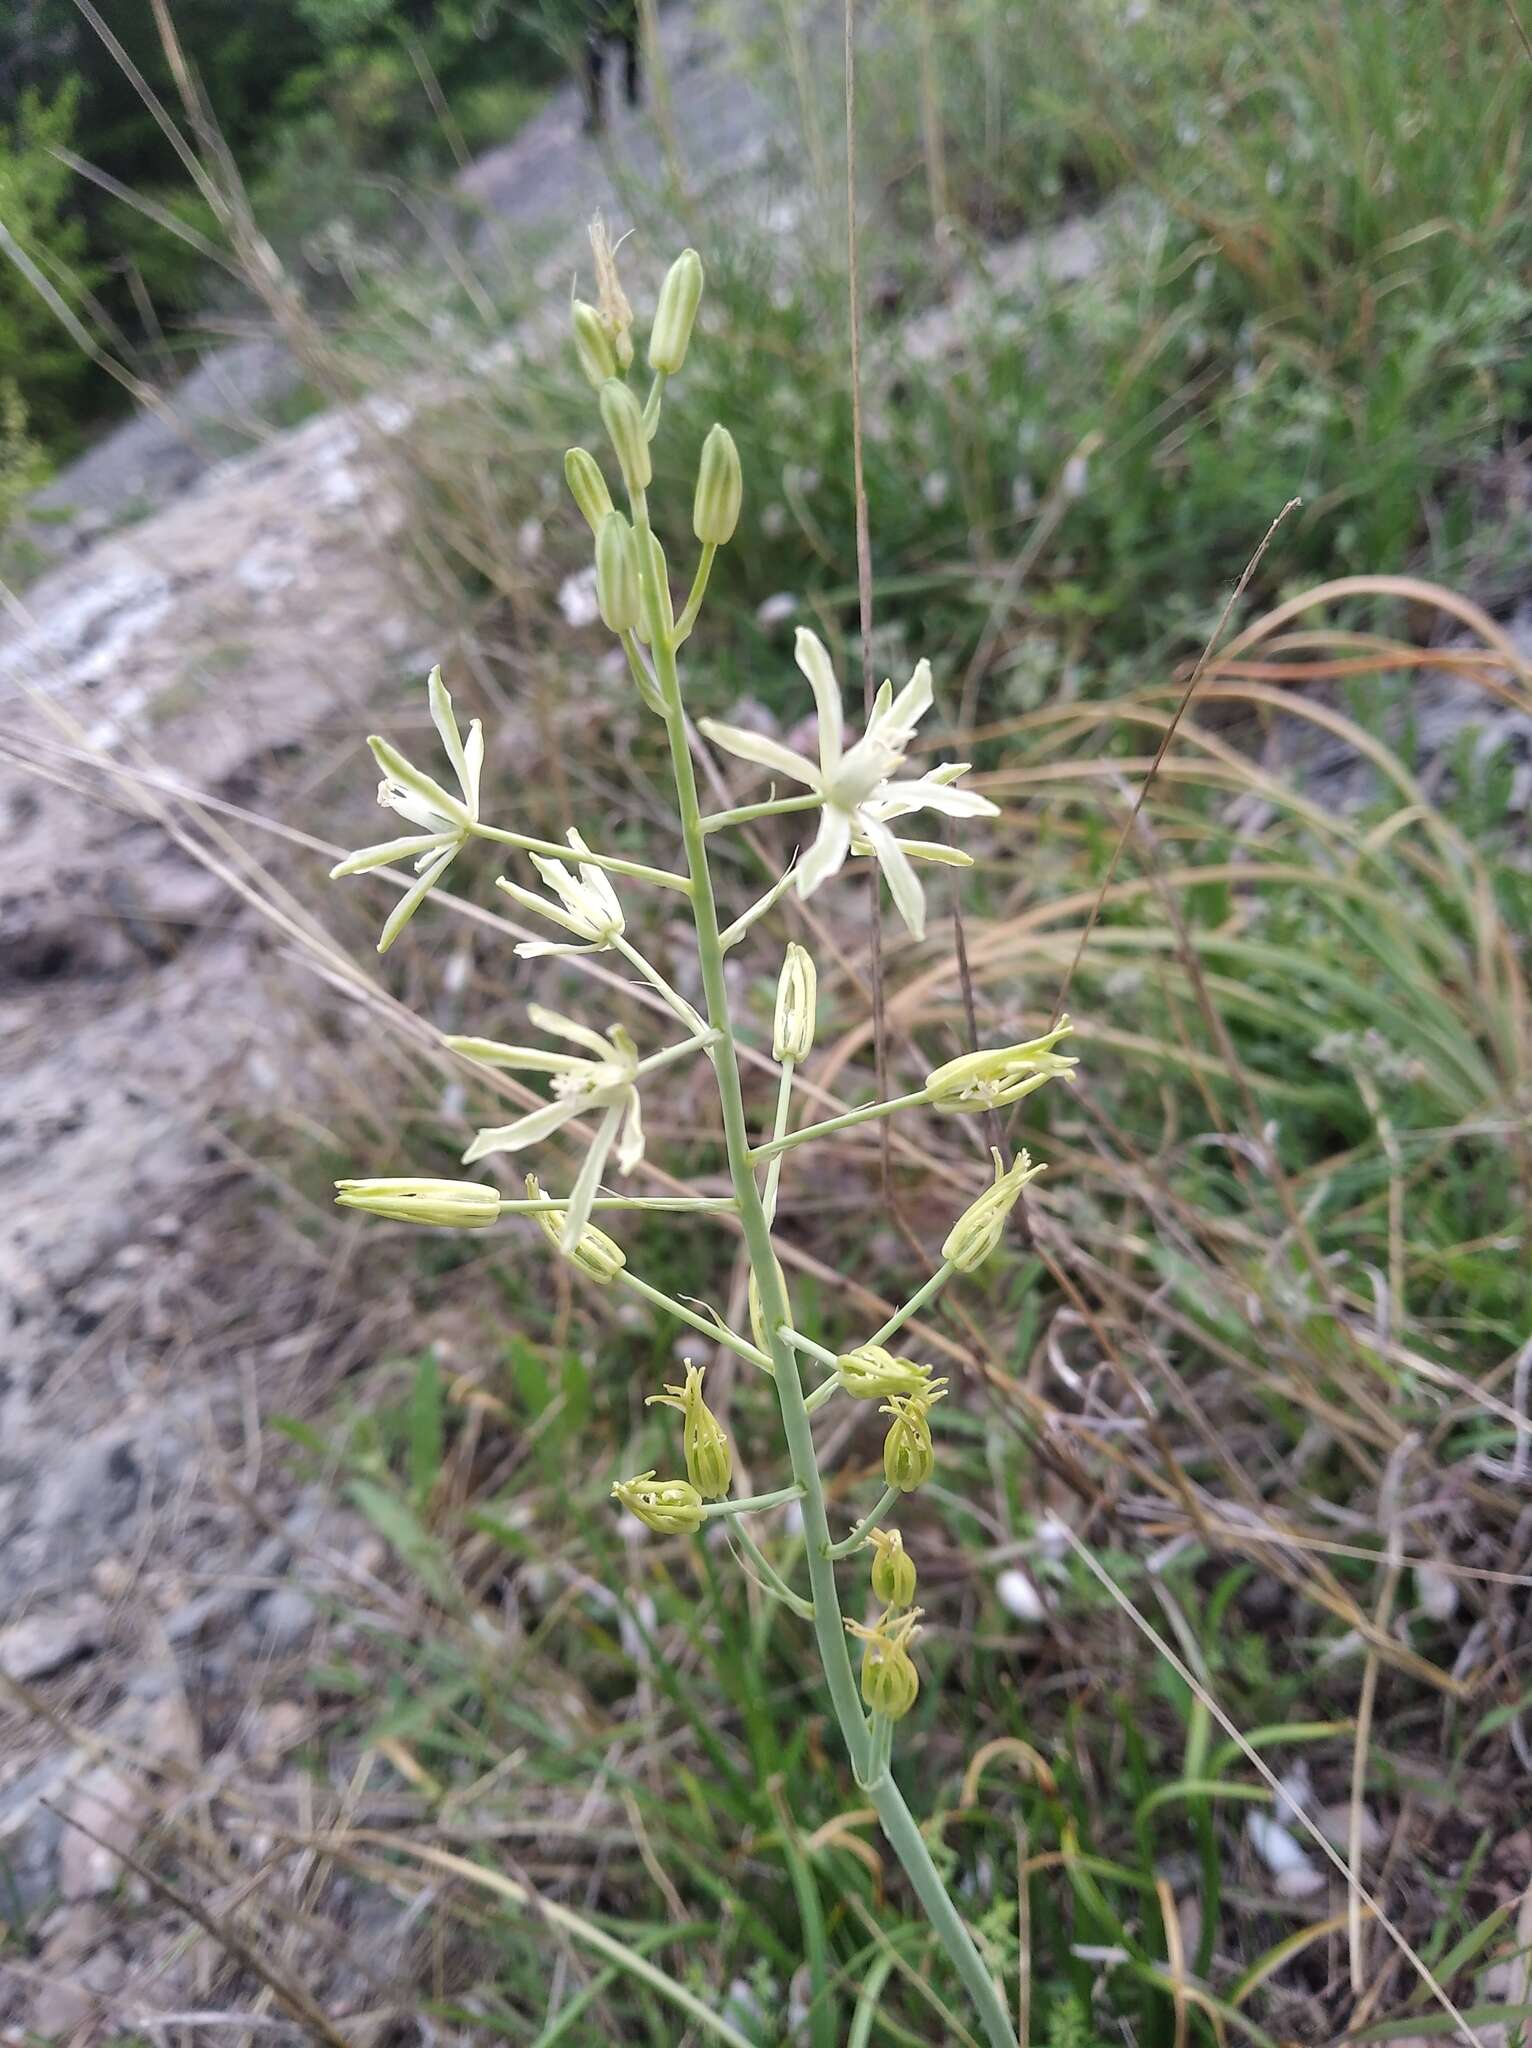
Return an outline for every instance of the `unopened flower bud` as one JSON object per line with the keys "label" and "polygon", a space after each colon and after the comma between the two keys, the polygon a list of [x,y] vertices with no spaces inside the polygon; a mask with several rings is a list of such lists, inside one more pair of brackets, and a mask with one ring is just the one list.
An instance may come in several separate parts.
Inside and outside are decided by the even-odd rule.
{"label": "unopened flower bud", "polygon": [[661,288],[650,338],[648,358],[651,369],[671,375],[679,373],[683,366],[703,288],[703,266],[696,250],[688,248],[672,263]]}
{"label": "unopened flower bud", "polygon": [[684,1386],[667,1386],[661,1395],[647,1397],[646,1405],[669,1405],[683,1414],[683,1449],[689,1479],[704,1500],[726,1497],[732,1480],[732,1453],[726,1434],[702,1398],[703,1369],[687,1361]]}
{"label": "unopened flower bud", "polygon": [[482,1228],[498,1220],[501,1198],[498,1188],[486,1184],[456,1180],[422,1178],[341,1179],[335,1183],[337,1205],[363,1210],[394,1220],[442,1227]]}
{"label": "unopened flower bud", "polygon": [[1046,1169],[1044,1163],[1033,1164],[1024,1148],[1009,1169],[1004,1169],[1000,1152],[992,1147],[995,1182],[969,1206],[957,1220],[942,1246],[942,1256],[961,1272],[971,1272],[990,1256],[1001,1241],[1007,1220],[1024,1187]]}
{"label": "unopened flower bud", "polygon": [[864,1646],[860,1678],[862,1698],[870,1710],[890,1720],[902,1719],[914,1705],[919,1691],[919,1677],[909,1653],[920,1610],[912,1609],[891,1622],[885,1618],[871,1628],[848,1622],[847,1631],[861,1640]]}
{"label": "unopened flower bud", "polygon": [[921,1394],[891,1396],[880,1412],[892,1417],[884,1448],[884,1468],[887,1485],[903,1492],[913,1491],[929,1478],[934,1465],[934,1450],[929,1423],[929,1411],[943,1396],[943,1384],[938,1381]]}
{"label": "unopened flower bud", "polygon": [[925,1086],[932,1107],[942,1112],[959,1113],[1001,1108],[1023,1098],[1056,1076],[1072,1082],[1078,1059],[1053,1052],[1054,1045],[1074,1028],[1066,1015],[1045,1035],[1023,1044],[960,1056],[928,1073]]}
{"label": "unopened flower bud", "polygon": [[696,1487],[686,1480],[658,1480],[652,1470],[625,1481],[614,1482],[611,1494],[651,1530],[662,1535],[693,1534],[703,1520],[703,1503]]}
{"label": "unopened flower bud", "polygon": [[702,542],[717,545],[728,544],[736,531],[742,503],[742,476],[739,455],[732,436],[721,424],[715,424],[706,436],[700,458],[694,500],[693,523],[695,536]]}
{"label": "unopened flower bud", "polygon": [[[535,1221],[554,1249],[567,1258],[583,1273],[597,1284],[608,1285],[626,1264],[625,1254],[618,1244],[593,1224],[587,1223],[576,1245],[572,1249],[563,1242],[564,1217],[556,1211],[542,1211],[535,1216]],[[545,1198],[535,1175],[528,1173],[524,1182],[527,1199],[539,1201]]]}
{"label": "unopened flower bud", "polygon": [[869,1540],[877,1552],[871,1570],[872,1592],[886,1607],[900,1609],[911,1607],[914,1602],[917,1578],[914,1561],[905,1550],[900,1532],[875,1529],[869,1533]]}
{"label": "unopened flower bud", "polygon": [[878,1400],[894,1394],[912,1394],[924,1392],[931,1386],[931,1366],[908,1359],[897,1358],[881,1345],[867,1345],[837,1358],[837,1371],[842,1387],[856,1400]]}
{"label": "unopened flower bud", "polygon": [[586,302],[574,299],[571,310],[575,347],[580,366],[592,386],[599,390],[605,381],[616,376],[617,366],[611,336],[596,309]]}
{"label": "unopened flower bud", "polygon": [[814,1043],[816,1018],[817,974],[812,957],[802,945],[792,941],[788,946],[778,984],[774,1019],[773,1058],[780,1063],[788,1059],[799,1064],[808,1057]]}
{"label": "unopened flower bud", "polygon": [[638,400],[628,386],[615,378],[609,378],[600,386],[599,409],[630,494],[646,489],[652,478],[649,444]]}
{"label": "unopened flower bud", "polygon": [[568,487],[579,510],[594,534],[598,532],[602,521],[613,509],[612,500],[603,474],[595,458],[586,449],[577,447],[567,451],[564,460],[564,471]]}
{"label": "unopened flower bud", "polygon": [[[668,641],[674,629],[674,614],[669,582],[668,566],[661,543],[651,529],[648,536],[650,559],[652,566],[652,583],[641,582],[642,613],[638,629],[640,638],[652,645],[658,640]],[[635,535],[635,547],[642,545]]]}
{"label": "unopened flower bud", "polygon": [[630,632],[638,623],[642,612],[635,539],[628,521],[620,511],[612,510],[603,519],[597,532],[595,554],[597,603],[604,623],[614,633]]}

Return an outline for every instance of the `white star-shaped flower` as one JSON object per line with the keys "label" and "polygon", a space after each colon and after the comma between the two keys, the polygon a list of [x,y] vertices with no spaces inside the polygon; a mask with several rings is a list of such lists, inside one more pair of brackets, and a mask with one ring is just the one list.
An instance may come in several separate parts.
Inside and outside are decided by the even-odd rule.
{"label": "white star-shaped flower", "polygon": [[569,1199],[564,1228],[565,1242],[578,1245],[585,1228],[604,1166],[614,1147],[619,1171],[631,1172],[644,1157],[644,1138],[637,1081],[639,1062],[636,1044],[622,1025],[613,1026],[606,1035],[539,1005],[529,1005],[528,1015],[537,1028],[585,1049],[585,1056],[540,1048],[521,1047],[483,1038],[452,1036],[444,1040],[450,1049],[491,1066],[551,1074],[554,1100],[504,1126],[482,1129],[463,1156],[466,1165],[493,1153],[519,1151],[546,1138],[588,1110],[600,1111],[600,1122]]}
{"label": "white star-shaped flower", "polygon": [[[496,886],[522,906],[564,927],[579,943],[572,944],[538,940],[520,942],[513,948],[518,957],[531,958],[576,954],[604,950],[626,929],[623,911],[612,884],[600,867],[578,860],[573,870],[560,860],[533,853],[528,857],[558,900],[557,904],[505,878],[498,879]],[[570,828],[566,836],[576,856],[590,852],[576,828]]]}
{"label": "white star-shaped flower", "polygon": [[818,764],[765,736],[705,718],[699,724],[706,736],[731,754],[805,785],[819,797],[822,807],[817,835],[796,869],[795,887],[803,899],[841,869],[849,853],[867,853],[877,860],[906,927],[917,940],[924,936],[924,893],[910,857],[967,865],[968,856],[936,842],[899,841],[887,821],[926,808],[955,817],[998,816],[998,807],[985,797],[950,786],[967,764],[949,764],[905,781],[892,780],[932,699],[930,663],[922,659],[897,697],[889,680],[881,686],[863,736],[846,748],[840,689],[827,652],[815,634],[801,627],[796,635],[796,661],[813,689],[818,713]]}
{"label": "white star-shaped flower", "polygon": [[411,858],[418,877],[392,911],[383,928],[376,950],[386,952],[473,832],[478,822],[484,744],[480,720],[474,719],[464,742],[438,667],[433,669],[427,685],[432,718],[456,777],[460,793],[457,797],[413,764],[387,740],[374,734],[367,741],[383,774],[377,801],[422,828],[422,832],[365,847],[345,858],[330,871],[332,880]]}

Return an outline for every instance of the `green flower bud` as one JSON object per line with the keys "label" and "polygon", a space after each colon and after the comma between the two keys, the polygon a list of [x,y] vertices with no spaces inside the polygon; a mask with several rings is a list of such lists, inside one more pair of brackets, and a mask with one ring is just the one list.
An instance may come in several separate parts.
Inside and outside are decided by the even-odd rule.
{"label": "green flower bud", "polygon": [[[574,1249],[567,1248],[563,1240],[563,1218],[558,1212],[546,1211],[537,1214],[534,1219],[551,1245],[589,1278],[600,1285],[608,1285],[626,1264],[625,1254],[618,1244],[593,1224],[587,1223]],[[545,1198],[535,1175],[528,1173],[524,1182],[527,1198],[536,1202]]]}
{"label": "green flower bud", "polygon": [[1056,1054],[1051,1048],[1074,1028],[1066,1015],[1049,1033],[1020,1045],[959,1056],[929,1073],[925,1084],[932,1108],[951,1114],[1001,1108],[1025,1097],[1056,1076],[1073,1082],[1076,1057]]}
{"label": "green flower bud", "polygon": [[773,1058],[779,1062],[789,1059],[798,1064],[806,1059],[814,1043],[816,1016],[817,975],[813,959],[801,944],[790,942],[779,978],[774,1019]]}
{"label": "green flower bud", "polygon": [[731,541],[738,523],[742,500],[742,476],[738,452],[731,433],[718,423],[706,435],[700,459],[694,499],[693,522],[695,536],[702,542],[723,545]]}
{"label": "green flower bud", "polygon": [[[653,644],[657,637],[668,640],[674,630],[674,615],[669,583],[668,566],[661,544],[651,528],[648,538],[653,575],[653,587],[641,582],[642,613],[637,628],[640,638],[647,644]],[[659,606],[656,620],[655,604]]]}
{"label": "green flower bud", "polygon": [[620,511],[612,510],[603,519],[597,532],[595,553],[597,602],[604,623],[615,633],[629,631],[638,624],[642,612],[635,540],[628,521]]}
{"label": "green flower bud", "polygon": [[648,438],[638,400],[625,383],[609,377],[600,387],[599,406],[603,422],[616,454],[630,494],[646,489],[652,477]]}
{"label": "green flower bud", "polygon": [[862,1698],[870,1710],[890,1720],[902,1719],[914,1705],[919,1692],[919,1677],[908,1650],[916,1634],[919,1610],[913,1609],[890,1622],[886,1616],[870,1629],[854,1623],[846,1622],[847,1631],[864,1642],[860,1681]]}
{"label": "green flower bud", "polygon": [[932,1384],[930,1366],[907,1359],[896,1358],[883,1346],[868,1345],[837,1358],[837,1370],[842,1388],[855,1399],[874,1400],[897,1394],[917,1394],[927,1391]]}
{"label": "green flower bud", "polygon": [[617,364],[611,336],[596,309],[586,302],[576,299],[572,303],[572,319],[575,347],[580,366],[592,386],[599,390],[605,381],[616,376]]}
{"label": "green flower bud", "polygon": [[671,375],[679,373],[683,366],[703,288],[703,266],[696,250],[688,248],[672,263],[661,288],[650,338],[648,358],[651,369]]}
{"label": "green flower bud", "polygon": [[579,510],[594,534],[598,532],[602,521],[613,509],[612,501],[604,476],[594,457],[586,449],[577,447],[567,451],[564,460],[564,471],[568,487]]}
{"label": "green flower bud", "polygon": [[1004,1169],[1000,1152],[992,1147],[995,1183],[975,1200],[956,1221],[942,1246],[942,1256],[961,1272],[971,1272],[989,1257],[1001,1240],[1008,1217],[1026,1185],[1046,1169],[1044,1162],[1034,1165],[1024,1148],[1010,1168]]}
{"label": "green flower bud", "polygon": [[871,1570],[871,1584],[874,1595],[888,1608],[902,1609],[911,1607],[914,1602],[917,1579],[915,1563],[904,1548],[900,1532],[874,1529],[869,1533],[869,1540],[877,1552]]}
{"label": "green flower bud", "polygon": [[650,1529],[662,1535],[695,1533],[703,1518],[703,1503],[696,1487],[685,1480],[658,1480],[653,1470],[613,1484],[612,1496],[633,1513]]}
{"label": "green flower bud", "polygon": [[648,1397],[645,1405],[669,1405],[683,1414],[683,1448],[689,1479],[703,1499],[718,1499],[727,1495],[732,1481],[732,1453],[726,1434],[702,1398],[703,1370],[687,1360],[684,1386],[667,1386],[661,1395]]}
{"label": "green flower bud", "polygon": [[929,1478],[934,1465],[934,1450],[929,1423],[929,1411],[943,1396],[943,1383],[938,1382],[925,1392],[911,1395],[892,1395],[880,1411],[893,1418],[885,1440],[884,1467],[887,1485],[903,1492],[913,1491]]}
{"label": "green flower bud", "polygon": [[422,1178],[376,1178],[372,1179],[345,1179],[335,1182],[337,1205],[362,1210],[398,1221],[453,1228],[482,1228],[498,1220],[501,1198],[498,1188],[468,1181]]}

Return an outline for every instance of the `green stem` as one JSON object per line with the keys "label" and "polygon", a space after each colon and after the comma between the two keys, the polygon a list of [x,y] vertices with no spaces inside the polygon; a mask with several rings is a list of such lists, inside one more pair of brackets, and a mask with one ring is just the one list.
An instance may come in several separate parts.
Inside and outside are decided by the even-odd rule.
{"label": "green stem", "polygon": [[627,629],[619,636],[641,701],[656,714],[663,716],[663,707],[656,690],[653,678],[634,632]]}
{"label": "green stem", "polygon": [[820,806],[825,801],[817,791],[794,797],[768,800],[705,815],[701,820],[702,831],[709,834],[728,827],[748,823],[762,818],[793,813]]}
{"label": "green stem", "polygon": [[620,953],[658,993],[672,1011],[692,1032],[705,1033],[708,1028],[704,1019],[671,985],[659,971],[620,933],[613,933],[610,942],[612,948]]}
{"label": "green stem", "polygon": [[[789,1305],[755,1176],[726,982],[725,961],[673,645],[663,641],[654,647],[657,678],[664,706],[708,1019],[719,1035],[713,1054],[730,1173],[766,1331],[770,1333],[771,1360],[793,1479],[803,1488],[802,1509],[814,1627],[828,1690],[854,1774],[866,1776],[872,1745],[850,1656],[832,1560],[823,1553],[830,1534],[812,1430],[794,1352],[781,1333],[790,1323]],[[1015,2048],[1016,2038],[1005,2004],[952,1900],[892,1776],[885,1771],[871,1793],[884,1831],[908,1875],[954,1968],[976,2003],[992,2048]],[[629,492],[643,575],[656,602],[646,500],[641,490]]]}
{"label": "green stem", "polygon": [[833,1368],[838,1365],[837,1354],[794,1329],[788,1328],[782,1332],[784,1340],[794,1348]]}
{"label": "green stem", "polygon": [[830,1401],[839,1390],[840,1384],[838,1377],[833,1375],[806,1397],[806,1409],[812,1415],[816,1413]]}
{"label": "green stem", "polygon": [[707,1048],[712,1044],[713,1034],[704,1023],[700,1031],[688,1039],[649,1055],[638,1061],[634,1070],[635,1077],[643,1077],[670,1064],[692,1052]]}
{"label": "green stem", "polygon": [[771,1564],[742,1523],[730,1523],[728,1532],[731,1545],[737,1539],[739,1545],[754,1563],[761,1588],[788,1606],[803,1619],[812,1620],[815,1612],[811,1602],[796,1594]]}
{"label": "green stem", "polygon": [[706,1504],[702,1510],[704,1517],[730,1517],[777,1507],[802,1498],[802,1488],[796,1484],[768,1493],[741,1498],[726,1499]]}
{"label": "green stem", "polygon": [[[593,1210],[622,1210],[668,1212],[731,1213],[737,1208],[733,1197],[701,1198],[650,1198],[598,1196],[591,1205]],[[520,1216],[560,1213],[568,1209],[568,1198],[545,1197],[538,1199],[503,1199],[498,1214]]]}
{"label": "green stem", "polygon": [[[785,1134],[790,1111],[794,1061],[789,1056],[782,1061],[778,1095],[772,1135],[775,1141]],[[772,1158],[768,1166],[763,1197],[763,1206],[769,1226],[775,1219],[781,1164],[781,1154]]]}
{"label": "green stem", "polygon": [[[725,961],[673,646],[662,644],[654,648],[657,681],[663,698],[708,1019],[720,1036],[713,1054],[730,1173],[765,1326],[771,1334],[771,1357],[793,1478],[805,1488],[802,1503],[815,1630],[832,1702],[854,1768],[865,1764],[866,1729],[839,1606],[833,1564],[819,1552],[830,1536],[812,1434],[794,1354],[776,1332],[790,1321],[789,1305],[755,1178],[725,974]],[[630,493],[642,577],[652,584],[654,574],[646,503],[642,491]]]}
{"label": "green stem", "polygon": [[791,867],[752,905],[722,933],[720,942],[726,952],[739,942],[758,919],[772,908],[792,883],[793,873]]}
{"label": "green stem", "polygon": [[886,1512],[900,1497],[900,1489],[889,1486],[872,1510],[857,1524],[848,1537],[839,1542],[830,1544],[827,1554],[832,1560],[850,1556],[865,1542],[869,1532]]}
{"label": "green stem", "polygon": [[703,601],[717,549],[717,543],[703,543],[702,552],[692,586],[682,611],[676,621],[675,644],[678,648],[690,634]]}
{"label": "green stem", "polygon": [[615,1275],[616,1281],[708,1337],[730,1349],[753,1365],[768,1372],[773,1370],[770,1357],[722,1325],[642,1280],[626,1266]]}
{"label": "green stem", "polygon": [[869,1346],[885,1344],[888,1338],[894,1334],[940,1291],[956,1268],[949,1261],[944,1263],[922,1286],[867,1342]]}
{"label": "green stem", "polygon": [[595,866],[688,895],[692,885],[687,876],[641,863],[588,850],[574,853],[570,846],[477,823],[472,829],[475,836],[548,857]]}
{"label": "green stem", "polygon": [[667,372],[656,370],[644,404],[642,418],[647,437],[652,440],[658,428],[663,393],[667,382]]}
{"label": "green stem", "polygon": [[755,1149],[753,1163],[759,1163],[777,1152],[787,1150],[805,1142],[922,1104],[928,1100],[927,1091],[923,1089],[883,1102],[867,1105],[803,1128]]}

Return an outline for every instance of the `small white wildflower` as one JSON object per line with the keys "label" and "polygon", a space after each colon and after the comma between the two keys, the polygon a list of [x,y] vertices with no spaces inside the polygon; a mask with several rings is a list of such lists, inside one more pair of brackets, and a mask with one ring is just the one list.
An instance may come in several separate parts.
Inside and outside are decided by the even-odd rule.
{"label": "small white wildflower", "polygon": [[950,495],[950,479],[944,470],[931,470],[923,477],[920,487],[922,499],[930,509],[939,509],[946,504]]}
{"label": "small white wildflower", "polygon": [[[566,928],[580,943],[572,944],[538,940],[519,942],[513,950],[518,957],[533,958],[568,955],[604,950],[626,929],[620,902],[606,873],[598,866],[580,860],[573,870],[560,860],[532,853],[529,858],[558,900],[557,904],[507,879],[499,878],[496,886],[522,906]],[[570,828],[566,837],[577,856],[590,851],[576,828]]]}
{"label": "small white wildflower", "polygon": [[527,1012],[536,1027],[586,1049],[584,1055],[512,1045],[482,1038],[452,1035],[444,1041],[450,1049],[490,1066],[551,1074],[554,1100],[506,1125],[481,1130],[462,1158],[467,1165],[493,1153],[516,1152],[545,1139],[588,1110],[599,1110],[602,1117],[570,1198],[563,1231],[564,1242],[578,1245],[585,1228],[606,1159],[615,1150],[619,1171],[630,1173],[644,1157],[644,1138],[637,1081],[638,1053],[630,1034],[617,1024],[604,1037],[589,1027],[535,1004]]}
{"label": "small white wildflower", "polygon": [[805,899],[840,869],[851,852],[866,852],[877,860],[906,926],[917,940],[924,936],[925,895],[909,859],[912,850],[920,857],[964,864],[967,857],[944,846],[915,841],[908,847],[889,830],[889,819],[926,807],[954,817],[996,816],[999,808],[982,796],[950,787],[965,767],[953,763],[903,783],[889,779],[901,765],[917,725],[932,703],[931,665],[922,659],[897,697],[889,680],[881,687],[862,738],[846,748],[840,687],[827,652],[815,633],[800,627],[794,656],[813,690],[818,712],[818,764],[773,740],[706,718],[699,723],[707,737],[730,753],[809,787],[822,805],[817,835],[796,869],[795,888]]}
{"label": "small white wildflower", "polygon": [[473,720],[465,743],[437,667],[428,679],[428,699],[433,721],[458,783],[459,795],[453,795],[378,734],[367,741],[383,774],[377,801],[423,829],[417,834],[378,843],[347,856],[330,871],[333,880],[412,858],[418,878],[391,911],[377,945],[378,953],[386,952],[467,841],[478,823],[484,743],[480,720]]}

